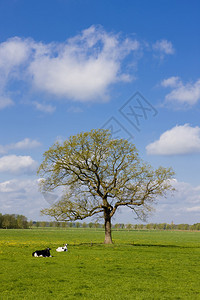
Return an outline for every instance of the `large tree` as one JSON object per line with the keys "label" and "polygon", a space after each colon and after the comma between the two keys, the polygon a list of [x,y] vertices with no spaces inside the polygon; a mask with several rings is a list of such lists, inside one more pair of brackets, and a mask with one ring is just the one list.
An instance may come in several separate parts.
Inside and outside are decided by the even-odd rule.
{"label": "large tree", "polygon": [[137,216],[143,219],[149,214],[157,197],[165,195],[168,190],[172,190],[171,179],[174,174],[172,170],[160,167],[154,171],[150,165],[145,163],[140,159],[137,151],[135,145],[124,139],[112,139],[110,132],[106,130],[101,129],[83,133],[72,136],[63,143],[55,143],[49,150],[44,153],[44,161],[40,166],[38,172],[42,177],[41,184],[42,191],[52,191],[58,187],[64,187],[63,197],[49,208],[41,210],[43,214],[52,216],[58,221],[72,221],[79,220],[99,214],[103,216],[105,223],[105,243],[112,243],[111,230],[111,219],[119,207],[126,206],[135,212]]}

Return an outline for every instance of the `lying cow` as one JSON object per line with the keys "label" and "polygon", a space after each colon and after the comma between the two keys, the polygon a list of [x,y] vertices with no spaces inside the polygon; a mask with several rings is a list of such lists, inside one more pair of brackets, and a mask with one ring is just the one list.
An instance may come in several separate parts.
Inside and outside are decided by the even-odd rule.
{"label": "lying cow", "polygon": [[64,247],[59,247],[55,250],[58,252],[61,252],[68,251],[67,246],[67,244],[65,244]]}
{"label": "lying cow", "polygon": [[49,248],[44,249],[46,250],[38,250],[32,253],[32,256],[37,257],[52,257],[50,254],[50,250],[52,249]]}

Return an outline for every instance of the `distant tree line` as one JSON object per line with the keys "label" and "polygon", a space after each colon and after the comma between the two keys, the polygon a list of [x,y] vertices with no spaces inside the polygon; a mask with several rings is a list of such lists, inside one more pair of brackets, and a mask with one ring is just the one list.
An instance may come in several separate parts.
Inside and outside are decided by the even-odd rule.
{"label": "distant tree line", "polygon": [[[196,223],[192,225],[186,224],[175,224],[172,222],[171,224],[163,223],[159,223],[139,224],[130,224],[119,223],[112,225],[112,229],[117,230],[200,230],[200,223]],[[42,221],[38,221],[36,222],[32,222],[32,225],[29,227],[41,227],[46,228],[44,227],[69,228],[104,228],[104,224],[96,222],[92,222],[88,223],[84,222],[59,222],[55,221],[49,222]]]}
{"label": "distant tree line", "polygon": [[[44,221],[31,221],[33,220],[28,221],[26,217],[22,215],[14,214],[4,214],[4,215],[0,213],[0,228],[9,229],[15,229],[42,228],[80,228],[93,228],[97,229],[100,228],[104,228],[104,224],[96,222],[88,222],[90,223],[82,222],[64,222],[50,221],[52,222]],[[112,229],[117,230],[174,230],[195,230],[200,231],[200,223],[196,223],[192,225],[186,224],[175,224],[172,222],[171,224],[165,223],[160,223],[138,224],[130,224],[119,223],[112,225]]]}
{"label": "distant tree line", "polygon": [[[186,224],[178,224],[170,223],[172,224],[164,223],[150,223],[148,224],[134,224],[136,225],[130,224],[126,224],[125,227],[126,229],[133,230],[200,230],[200,223],[196,223],[192,225]],[[122,228],[123,224],[115,224],[116,228]]]}
{"label": "distant tree line", "polygon": [[14,214],[6,214],[4,215],[0,213],[0,228],[9,229],[25,229],[29,228],[29,222],[28,222],[26,217],[22,215]]}
{"label": "distant tree line", "polygon": [[43,227],[43,228],[47,227],[68,228],[66,227],[73,228],[104,228],[104,225],[100,223],[96,222],[92,223],[93,222],[88,223],[84,222],[83,223],[79,222],[60,222],[54,221],[50,222],[46,221],[29,221],[32,222],[31,226],[30,226],[31,228],[36,227],[36,228]]}

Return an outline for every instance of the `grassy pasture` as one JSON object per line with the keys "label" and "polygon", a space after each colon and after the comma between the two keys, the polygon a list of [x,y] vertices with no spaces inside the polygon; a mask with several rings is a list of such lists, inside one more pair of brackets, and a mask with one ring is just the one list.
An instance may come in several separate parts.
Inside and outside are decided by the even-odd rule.
{"label": "grassy pasture", "polygon": [[[103,245],[104,235],[103,229],[70,229],[43,229],[21,230],[0,230],[0,299],[76,299],[126,299],[200,299],[199,277],[200,273],[200,232],[156,231],[113,231],[114,245]],[[50,246],[53,257],[49,258],[35,258],[31,255],[33,251],[43,249]],[[64,243],[68,243],[68,252],[58,253],[54,250]]]}

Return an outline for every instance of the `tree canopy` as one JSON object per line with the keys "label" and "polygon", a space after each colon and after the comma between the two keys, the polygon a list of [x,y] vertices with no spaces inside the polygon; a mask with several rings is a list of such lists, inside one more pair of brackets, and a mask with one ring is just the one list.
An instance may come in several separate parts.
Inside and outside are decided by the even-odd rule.
{"label": "tree canopy", "polygon": [[44,153],[44,160],[40,166],[38,172],[42,176],[41,185],[42,191],[52,191],[58,187],[64,187],[64,192],[61,200],[55,203],[49,208],[43,209],[41,213],[53,217],[59,221],[68,221],[81,220],[85,218],[100,214],[104,217],[105,225],[105,243],[112,243],[111,230],[111,219],[114,215],[119,207],[126,206],[135,212],[138,217],[144,220],[151,210],[153,204],[159,196],[164,196],[168,190],[172,190],[171,179],[174,174],[172,170],[161,167],[155,170],[148,164],[143,162],[140,158],[135,145],[124,139],[112,139],[110,132],[108,130],[100,129],[78,134],[71,137],[62,143],[57,142]]}

